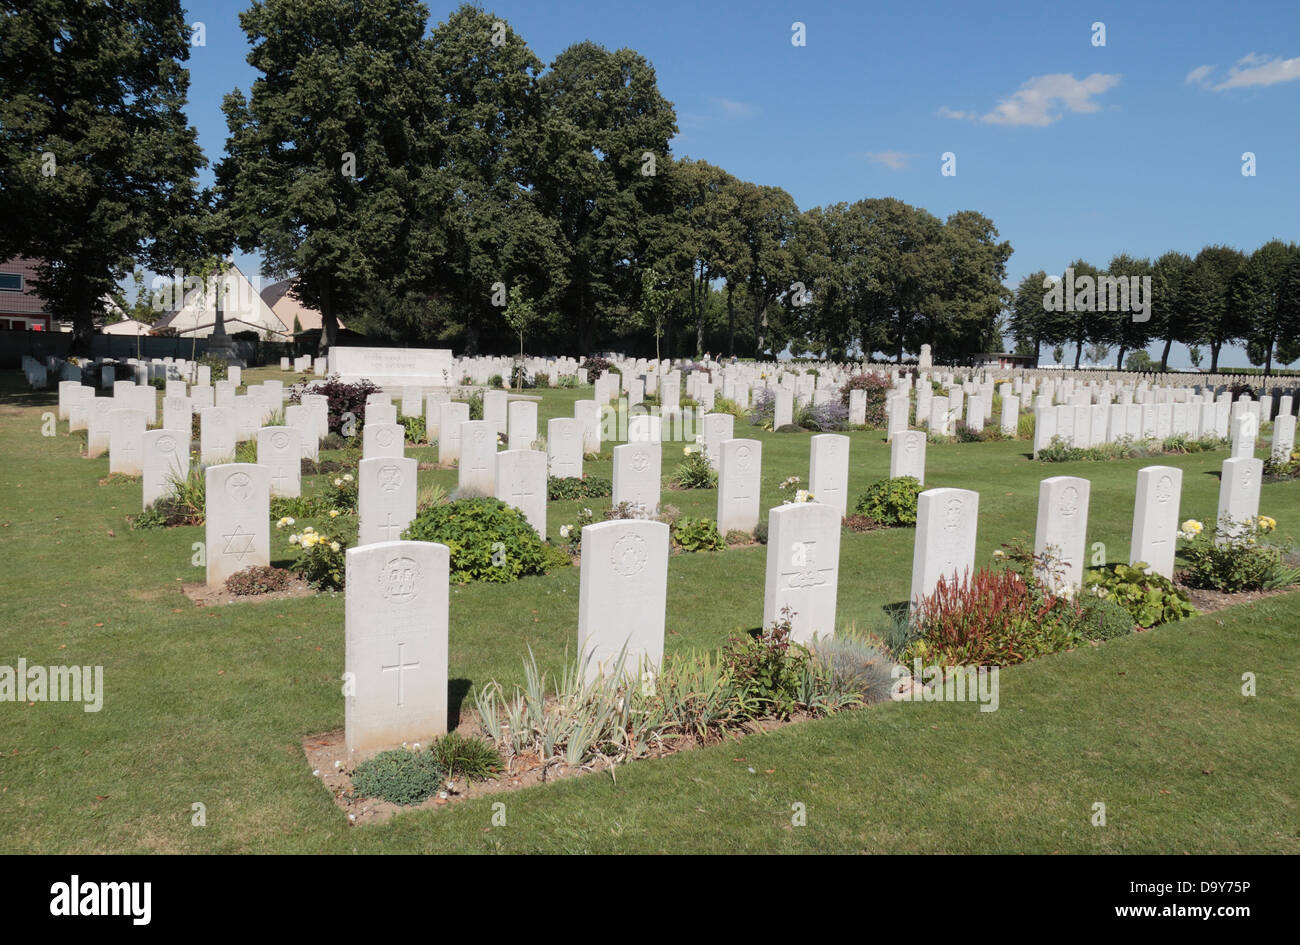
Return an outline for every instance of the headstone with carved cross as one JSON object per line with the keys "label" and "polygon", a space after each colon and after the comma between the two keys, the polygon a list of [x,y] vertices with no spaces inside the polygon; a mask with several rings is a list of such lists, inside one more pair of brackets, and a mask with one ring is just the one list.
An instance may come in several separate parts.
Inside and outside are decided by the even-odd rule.
{"label": "headstone with carved cross", "polygon": [[270,487],[272,496],[297,497],[301,495],[301,475],[302,443],[300,430],[290,426],[261,427],[256,433],[257,462],[270,470]]}
{"label": "headstone with carved cross", "polygon": [[1085,565],[1086,534],[1090,493],[1090,481],[1079,477],[1057,476],[1042,480],[1040,485],[1034,555],[1038,558],[1036,571],[1040,580],[1055,591],[1081,588]]}
{"label": "headstone with carved cross", "polygon": [[547,517],[547,458],[544,452],[530,450],[508,450],[496,453],[495,497],[521,511],[542,539],[546,539]]}
{"label": "headstone with carved cross", "polygon": [[769,511],[763,626],[767,628],[788,618],[791,624],[791,640],[803,644],[810,643],[815,637],[828,638],[834,635],[835,625],[841,518],[838,509],[820,502],[788,503]]}
{"label": "headstone with carved cross", "polygon": [[270,471],[261,465],[245,463],[229,463],[207,467],[205,474],[205,526],[206,582],[209,587],[221,588],[229,576],[252,566],[269,566],[269,517]]}
{"label": "headstone with carved cross", "polygon": [[358,465],[358,545],[398,540],[417,513],[417,461],[411,458],[379,457],[361,460]]}
{"label": "headstone with carved cross", "polygon": [[817,502],[834,507],[842,517],[846,514],[848,485],[850,438],[840,434],[821,434],[811,437],[810,450],[809,490]]}
{"label": "headstone with carved cross", "polygon": [[583,474],[584,446],[584,433],[583,422],[576,418],[558,417],[549,420],[547,426],[547,440],[548,474],[558,478],[581,478]]}
{"label": "headstone with carved cross", "polygon": [[640,507],[649,515],[656,514],[660,502],[661,486],[662,448],[661,443],[635,442],[614,447],[613,454],[612,502],[615,507],[624,502]]}
{"label": "headstone with carved cross", "polygon": [[717,508],[717,527],[722,536],[733,530],[753,532],[758,524],[760,509],[762,442],[754,439],[726,439],[719,444],[719,478]]}
{"label": "headstone with carved cross", "polygon": [[349,549],[346,555],[345,653],[345,743],[350,761],[359,761],[383,750],[427,741],[447,731],[448,697],[449,548],[443,544],[406,541],[386,541]]}
{"label": "headstone with carved cross", "polygon": [[146,428],[147,418],[142,410],[118,407],[109,411],[109,472],[133,476],[141,476],[143,468],[142,438]]}
{"label": "headstone with carved cross", "polygon": [[458,488],[461,495],[491,496],[495,494],[497,440],[497,433],[493,422],[487,420],[463,422],[460,426],[460,457],[458,469]]}
{"label": "headstone with carved cross", "polygon": [[1180,468],[1169,466],[1151,466],[1138,470],[1129,564],[1144,562],[1156,572],[1172,580],[1174,569],[1183,472]]}
{"label": "headstone with carved cross", "polygon": [[931,595],[941,578],[949,583],[964,581],[973,571],[978,514],[979,494],[975,491],[953,488],[936,488],[919,493],[911,591],[911,606],[915,607],[919,599]]}

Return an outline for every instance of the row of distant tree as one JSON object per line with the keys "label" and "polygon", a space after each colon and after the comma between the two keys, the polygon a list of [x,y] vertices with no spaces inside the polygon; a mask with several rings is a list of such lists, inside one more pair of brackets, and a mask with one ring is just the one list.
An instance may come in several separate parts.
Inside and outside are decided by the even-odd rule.
{"label": "row of distant tree", "polygon": [[339,318],[370,334],[479,352],[517,349],[587,351],[608,346],[685,357],[703,351],[759,355],[792,349],[839,357],[876,350],[900,357],[929,342],[937,359],[999,345],[998,318],[1011,296],[1002,283],[1011,248],[982,214],[966,210],[944,220],[894,199],[873,199],[800,211],[787,191],[742,180],[709,163],[669,154],[677,128],[674,106],[661,95],[652,66],[634,51],[577,42],[545,67],[507,22],[466,5],[429,31],[429,9],[413,0],[262,0],[240,15],[257,77],[248,93],[235,89],[223,101],[229,136],[210,190],[200,188],[196,173],[208,163],[185,116],[191,36],[178,0],[139,0],[81,5],[55,0],[30,0],[0,17],[6,62],[0,78],[0,254],[42,259],[37,288],[84,341],[100,301],[135,269],[206,271],[234,248],[263,254],[265,276],[295,279],[294,295],[323,314],[323,344],[333,340]]}
{"label": "row of distant tree", "polygon": [[1069,264],[1074,278],[1066,287],[1082,293],[1106,277],[1151,281],[1147,319],[1134,318],[1132,299],[1129,309],[1097,310],[1103,307],[1100,290],[1069,311],[1056,304],[1048,274],[1041,271],[1025,276],[1015,292],[1007,325],[1021,351],[1039,355],[1043,345],[1052,346],[1058,362],[1063,345],[1074,344],[1076,368],[1085,352],[1096,362],[1117,348],[1116,366],[1146,367],[1145,350],[1152,343],[1164,342],[1158,368],[1165,371],[1173,343],[1188,345],[1194,365],[1199,367],[1206,347],[1210,353],[1209,370],[1216,371],[1223,346],[1242,343],[1251,363],[1270,371],[1275,363],[1286,365],[1300,358],[1300,246],[1275,239],[1248,253],[1227,246],[1207,246],[1194,256],[1169,251],[1154,261],[1118,254],[1103,271],[1081,259]]}

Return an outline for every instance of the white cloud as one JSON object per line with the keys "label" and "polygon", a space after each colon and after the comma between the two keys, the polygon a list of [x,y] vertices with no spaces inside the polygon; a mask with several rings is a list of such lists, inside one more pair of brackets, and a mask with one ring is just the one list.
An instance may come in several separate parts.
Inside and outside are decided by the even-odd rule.
{"label": "white cloud", "polygon": [[879,152],[865,152],[865,156],[874,162],[895,170],[904,169],[907,165],[909,159],[915,155],[909,153],[891,150]]}
{"label": "white cloud", "polygon": [[719,97],[714,97],[709,100],[724,116],[731,118],[746,118],[754,116],[758,111],[756,106]]}
{"label": "white cloud", "polygon": [[1185,78],[1185,83],[1190,84],[1195,84],[1204,87],[1208,86],[1207,80],[1214,67],[1211,65],[1201,65],[1189,72]]}
{"label": "white cloud", "polygon": [[1208,65],[1200,67],[1189,74],[1188,81],[1193,81],[1193,76],[1197,77],[1195,82],[1216,92],[1228,89],[1270,85],[1300,79],[1300,57],[1285,59],[1277,56],[1269,57],[1251,52],[1243,57],[1234,65],[1229,68],[1226,78],[1216,84],[1210,85],[1207,78],[1212,70]]}
{"label": "white cloud", "polygon": [[[1003,100],[992,110],[978,117],[980,122],[1009,126],[1046,126],[1060,120],[1063,110],[1078,113],[1099,112],[1100,106],[1093,98],[1114,88],[1120,81],[1120,74],[1095,73],[1079,80],[1071,74],[1052,74],[1034,77],[1023,83],[1017,91]],[[944,105],[937,113],[942,117],[962,119],[975,119],[975,113],[951,109]]]}

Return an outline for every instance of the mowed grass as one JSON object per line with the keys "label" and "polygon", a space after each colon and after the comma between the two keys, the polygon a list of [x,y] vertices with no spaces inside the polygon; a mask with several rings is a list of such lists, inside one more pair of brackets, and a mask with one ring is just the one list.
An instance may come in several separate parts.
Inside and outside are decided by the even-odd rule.
{"label": "mowed grass", "polygon": [[[203,576],[190,560],[203,529],[133,532],[124,518],[140,508],[139,483],[99,484],[108,461],[79,458],[79,436],[41,436],[42,413],[56,409],[53,393],[25,393],[13,371],[0,379],[0,476],[0,665],[103,665],[106,691],[103,711],[86,714],[78,704],[0,704],[0,851],[15,852],[1295,852],[1300,829],[1296,798],[1300,689],[1295,680],[1300,594],[1287,595],[1002,671],[999,711],[981,714],[973,704],[887,704],[622,769],[432,811],[412,812],[379,827],[352,828],[307,768],[301,738],[342,727],[343,599],[339,596],[195,609],[178,587]],[[1005,541],[1032,537],[1040,478],[1076,473],[1092,480],[1089,540],[1103,542],[1108,560],[1127,560],[1136,471],[1150,460],[1044,465],[1028,461],[1026,443],[929,446],[927,486],[960,486],[981,492],[979,562]],[[528,647],[552,670],[576,642],[578,572],[570,569],[515,584],[453,588],[451,599],[452,705],[491,678],[517,683]],[[717,647],[734,631],[761,623],[765,549],[750,548],[671,558],[667,612],[668,652]],[[895,530],[842,536],[838,622],[870,627],[909,592],[913,532]],[[808,474],[808,435],[766,434],[738,421],[735,434],[763,440],[764,509],[781,503],[778,481]],[[1184,468],[1183,517],[1214,518],[1221,452],[1157,460]],[[851,495],[888,473],[888,449],[877,432],[852,435]],[[1300,536],[1300,483],[1265,484],[1261,510],[1277,518],[1280,533]],[[664,492],[664,499],[691,515],[714,515],[716,491]],[[546,391],[538,417],[568,416],[585,391]],[[600,513],[609,500],[550,504],[550,537],[585,503]],[[428,471],[420,479],[454,487],[455,471]],[[284,536],[273,531],[273,558],[290,559]],[[491,826],[494,801],[506,803],[507,826]],[[664,473],[678,462],[681,444],[666,444]],[[1242,696],[1242,674],[1255,673],[1258,695]],[[195,803],[206,805],[207,827],[190,826]],[[1107,827],[1090,825],[1095,803],[1106,804]],[[805,805],[808,826],[791,826],[794,804]],[[609,477],[607,461],[586,464],[589,472]],[[280,371],[246,371],[253,383]]]}

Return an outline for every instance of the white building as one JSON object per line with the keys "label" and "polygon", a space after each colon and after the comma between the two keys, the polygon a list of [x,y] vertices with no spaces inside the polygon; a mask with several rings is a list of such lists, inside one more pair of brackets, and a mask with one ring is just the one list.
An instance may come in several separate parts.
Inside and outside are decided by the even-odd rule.
{"label": "white building", "polygon": [[206,287],[193,286],[187,288],[181,305],[170,310],[155,323],[154,330],[173,328],[179,336],[208,337],[215,327],[216,294],[218,281],[220,281],[225,331],[231,335],[243,331],[254,331],[265,340],[280,341],[291,341],[291,326],[286,326],[265,301],[239,267],[231,263],[226,272],[217,280],[211,280]]}

